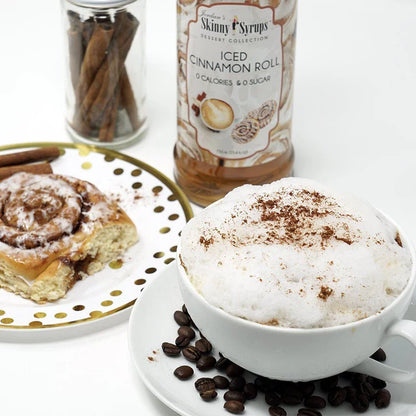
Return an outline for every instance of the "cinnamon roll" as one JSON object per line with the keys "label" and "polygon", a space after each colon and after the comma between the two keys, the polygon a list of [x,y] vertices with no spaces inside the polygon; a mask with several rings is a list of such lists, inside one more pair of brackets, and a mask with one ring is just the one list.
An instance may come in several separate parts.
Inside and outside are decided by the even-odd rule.
{"label": "cinnamon roll", "polygon": [[37,175],[25,173],[18,173],[0,182],[0,287],[40,303],[56,300],[64,296],[76,281],[103,269],[108,262],[117,258],[129,247],[137,241],[137,234],[135,226],[125,212],[90,183],[71,177],[51,174],[47,175]]}
{"label": "cinnamon roll", "polygon": [[246,118],[246,119],[237,124],[234,128],[232,133],[232,137],[235,142],[240,144],[244,144],[249,142],[253,140],[257,135],[260,129],[259,123],[256,119],[250,118]]}
{"label": "cinnamon roll", "polygon": [[276,112],[277,106],[277,102],[274,100],[270,100],[264,103],[263,103],[261,107],[260,108],[250,112],[247,117],[256,119],[259,123],[261,129],[268,125],[271,121]]}

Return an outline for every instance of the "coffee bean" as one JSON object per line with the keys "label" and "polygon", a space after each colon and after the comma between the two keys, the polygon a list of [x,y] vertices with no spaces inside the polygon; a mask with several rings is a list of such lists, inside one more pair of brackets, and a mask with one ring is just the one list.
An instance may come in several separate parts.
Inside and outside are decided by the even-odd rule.
{"label": "coffee bean", "polygon": [[209,353],[212,351],[212,347],[211,343],[207,340],[203,338],[197,341],[196,340],[195,346],[200,352],[202,354]]}
{"label": "coffee bean", "polygon": [[350,403],[351,403],[356,400],[358,393],[357,389],[351,386],[348,386],[344,388],[346,392],[346,401]]}
{"label": "coffee bean", "polygon": [[226,401],[224,405],[224,408],[229,412],[235,414],[240,414],[244,412],[244,404],[238,401],[232,400],[230,401]]}
{"label": "coffee bean", "polygon": [[379,348],[376,352],[372,354],[370,358],[371,358],[377,361],[382,362],[386,361],[387,357],[385,351],[381,348]]}
{"label": "coffee bean", "polygon": [[205,356],[201,356],[196,363],[196,367],[202,372],[210,370],[215,367],[216,359],[212,356],[211,356],[203,355]]}
{"label": "coffee bean", "polygon": [[229,401],[237,401],[243,403],[245,402],[246,398],[244,393],[240,391],[234,391],[228,390],[224,395],[224,400]]}
{"label": "coffee bean", "polygon": [[191,322],[191,320],[189,316],[185,313],[182,311],[175,311],[174,314],[174,319],[178,325],[183,326],[189,326]]}
{"label": "coffee bean", "polygon": [[244,386],[243,391],[247,400],[251,400],[256,398],[257,394],[257,388],[254,383],[248,383]]}
{"label": "coffee bean", "polygon": [[217,392],[214,390],[208,390],[206,391],[200,392],[200,397],[205,401],[211,401],[217,397]]}
{"label": "coffee bean", "polygon": [[322,416],[322,413],[315,409],[312,409],[302,408],[298,410],[297,416]]}
{"label": "coffee bean", "polygon": [[175,341],[176,346],[183,348],[184,347],[188,346],[191,340],[187,337],[185,336],[181,336],[181,335],[177,337]]}
{"label": "coffee bean", "polygon": [[347,391],[345,388],[337,387],[335,389],[331,390],[328,394],[328,401],[333,407],[337,407],[344,403],[347,397]]}
{"label": "coffee bean", "polygon": [[327,392],[333,389],[337,386],[338,382],[338,377],[336,374],[335,376],[329,377],[321,380],[320,382],[320,386],[323,391]]}
{"label": "coffee bean", "polygon": [[228,377],[234,377],[241,376],[244,372],[245,370],[241,367],[231,362],[226,368],[226,373]]}
{"label": "coffee bean", "polygon": [[298,382],[297,384],[299,389],[302,393],[304,397],[308,397],[312,395],[313,394],[315,390],[315,386],[313,382]]}
{"label": "coffee bean", "polygon": [[202,392],[211,390],[215,390],[215,383],[212,378],[200,378],[195,381],[194,385],[197,391],[201,393]]}
{"label": "coffee bean", "polygon": [[370,377],[370,375],[367,379],[370,384],[377,390],[379,390],[385,388],[387,385],[387,383],[383,380],[373,377]]}
{"label": "coffee bean", "polygon": [[186,380],[190,379],[193,375],[194,374],[194,370],[190,367],[185,365],[186,366],[181,366],[177,368],[174,370],[174,374],[178,379],[182,380]]}
{"label": "coffee bean", "polygon": [[227,358],[220,356],[220,357],[217,361],[215,368],[219,370],[225,370],[231,363]]}
{"label": "coffee bean", "polygon": [[244,377],[238,376],[239,377],[234,377],[230,382],[229,389],[231,390],[242,391],[246,383],[246,381]]}
{"label": "coffee bean", "polygon": [[182,351],[183,356],[189,361],[192,362],[196,362],[198,361],[200,357],[200,353],[199,352],[196,348],[192,346],[185,347]]}
{"label": "coffee bean", "polygon": [[361,384],[367,381],[367,375],[359,373],[354,373],[352,377],[351,382],[354,387],[358,389]]}
{"label": "coffee bean", "polygon": [[297,386],[293,383],[287,387],[282,396],[282,399],[283,403],[290,405],[297,405],[301,403],[303,399],[303,395],[302,393]]}
{"label": "coffee bean", "polygon": [[309,408],[318,409],[322,409],[326,407],[326,400],[323,398],[319,396],[311,396],[307,398],[306,398],[304,402],[305,406]]}
{"label": "coffee bean", "polygon": [[179,336],[184,336],[192,340],[193,339],[195,338],[195,331],[191,328],[188,326],[181,326],[177,331]]}
{"label": "coffee bean", "polygon": [[230,381],[225,377],[218,375],[214,377],[213,378],[214,382],[217,389],[228,389]]}
{"label": "coffee bean", "polygon": [[282,408],[277,406],[273,406],[269,408],[269,412],[270,416],[287,416],[287,412]]}
{"label": "coffee bean", "polygon": [[389,391],[385,389],[381,389],[383,390],[378,391],[375,396],[375,405],[378,409],[383,408],[385,408],[389,406],[391,399],[391,395]]}
{"label": "coffee bean", "polygon": [[367,396],[367,398],[371,401],[373,400],[377,392],[372,385],[368,382],[364,382],[359,386],[358,391],[363,394]]}
{"label": "coffee bean", "polygon": [[278,406],[282,401],[280,394],[274,391],[270,391],[265,393],[265,402],[269,405],[273,407],[274,406]]}
{"label": "coffee bean", "polygon": [[189,313],[185,304],[182,305],[182,310],[185,314],[189,315]]}
{"label": "coffee bean", "polygon": [[367,411],[369,407],[369,401],[366,395],[362,394],[363,393],[358,393],[355,400],[351,402],[352,405],[354,410],[359,413],[363,413]]}
{"label": "coffee bean", "polygon": [[273,390],[273,386],[271,380],[267,378],[259,376],[254,380],[254,383],[258,390],[264,393],[268,392]]}
{"label": "coffee bean", "polygon": [[162,343],[162,349],[165,354],[170,357],[178,356],[180,353],[180,348],[173,344],[167,342],[163,342],[165,343]]}

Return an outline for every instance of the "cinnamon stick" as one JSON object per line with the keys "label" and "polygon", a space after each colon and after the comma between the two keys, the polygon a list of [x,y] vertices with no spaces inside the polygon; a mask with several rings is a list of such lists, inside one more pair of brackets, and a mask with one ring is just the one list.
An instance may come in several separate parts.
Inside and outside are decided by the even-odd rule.
{"label": "cinnamon stick", "polygon": [[107,49],[113,36],[114,28],[108,24],[96,24],[90,40],[86,49],[84,57],[82,62],[80,76],[76,94],[79,104],[83,100],[96,74],[107,55]]}
{"label": "cinnamon stick", "polygon": [[24,164],[43,161],[52,161],[60,156],[60,151],[58,147],[46,147],[37,149],[0,155],[0,167]]}
{"label": "cinnamon stick", "polygon": [[114,138],[117,120],[118,110],[120,98],[120,89],[118,86],[115,91],[112,99],[106,109],[103,116],[103,123],[101,126],[99,133],[99,138],[100,142],[112,142]]}
{"label": "cinnamon stick", "polygon": [[126,109],[133,130],[137,130],[140,128],[141,124],[139,117],[138,109],[133,90],[126,70],[125,66],[124,66],[121,73],[120,82],[120,103],[122,107]]}
{"label": "cinnamon stick", "polygon": [[0,167],[0,180],[8,177],[16,173],[23,172],[35,174],[49,174],[54,173],[50,164],[46,162],[47,163],[43,163],[24,165],[19,165],[4,167]]}
{"label": "cinnamon stick", "polygon": [[135,17],[128,13],[123,13],[116,19],[114,36],[109,48],[107,58],[97,73],[81,105],[81,116],[89,124],[97,123],[114,94],[114,91],[118,83],[123,65],[131,46],[138,27],[139,23]]}

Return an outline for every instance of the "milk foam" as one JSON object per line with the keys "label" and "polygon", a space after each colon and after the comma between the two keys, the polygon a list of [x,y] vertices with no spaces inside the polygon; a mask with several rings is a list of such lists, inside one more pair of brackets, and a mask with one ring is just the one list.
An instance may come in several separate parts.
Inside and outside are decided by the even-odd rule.
{"label": "milk foam", "polygon": [[246,185],[231,192],[222,200],[208,207],[188,223],[182,231],[181,244],[181,260],[193,285],[209,303],[233,315],[256,322],[285,327],[310,328],[335,326],[359,320],[377,313],[390,304],[404,289],[409,279],[412,265],[409,250],[402,242],[396,228],[380,213],[365,202],[350,195],[337,194],[317,183],[306,179],[290,178],[261,186]]}

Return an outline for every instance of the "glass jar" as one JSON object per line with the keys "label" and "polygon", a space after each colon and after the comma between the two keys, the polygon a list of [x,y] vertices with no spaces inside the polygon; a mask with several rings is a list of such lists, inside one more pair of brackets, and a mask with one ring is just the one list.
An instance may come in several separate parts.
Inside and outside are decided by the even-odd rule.
{"label": "glass jar", "polygon": [[74,141],[114,148],[125,147],[137,141],[146,128],[145,93],[145,0],[62,0],[67,57],[66,118],[67,130]]}
{"label": "glass jar", "polygon": [[175,179],[193,202],[205,206],[224,196],[228,192],[239,185],[268,183],[292,174],[294,155],[291,139],[291,135],[297,12],[297,0],[177,0],[178,24],[178,138],[175,148]]}

